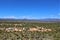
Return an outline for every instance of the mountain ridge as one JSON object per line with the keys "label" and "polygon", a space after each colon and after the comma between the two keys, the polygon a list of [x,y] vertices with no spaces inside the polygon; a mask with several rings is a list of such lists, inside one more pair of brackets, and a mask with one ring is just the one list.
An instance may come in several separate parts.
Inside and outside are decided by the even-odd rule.
{"label": "mountain ridge", "polygon": [[52,20],[52,18],[40,19],[6,19],[0,18],[0,21],[20,21],[24,22],[22,21],[34,22],[60,22],[60,19],[57,19],[53,18]]}

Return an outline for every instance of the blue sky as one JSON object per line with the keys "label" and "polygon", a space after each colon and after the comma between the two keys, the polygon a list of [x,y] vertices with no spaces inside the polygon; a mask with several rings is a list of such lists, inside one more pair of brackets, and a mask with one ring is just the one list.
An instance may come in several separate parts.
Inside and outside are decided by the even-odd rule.
{"label": "blue sky", "polygon": [[20,19],[25,18],[32,19],[36,19],[49,18],[60,18],[60,0],[0,0],[0,18],[15,18]]}

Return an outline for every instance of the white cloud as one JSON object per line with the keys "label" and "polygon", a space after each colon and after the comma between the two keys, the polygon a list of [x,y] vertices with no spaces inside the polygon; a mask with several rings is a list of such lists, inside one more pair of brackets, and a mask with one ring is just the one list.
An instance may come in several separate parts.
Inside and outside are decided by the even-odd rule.
{"label": "white cloud", "polygon": [[60,18],[59,16],[55,15],[50,15],[47,17],[48,16],[41,17],[42,19],[51,18]]}
{"label": "white cloud", "polygon": [[[29,16],[16,16],[18,17],[14,16],[6,16],[0,17],[1,18],[8,18],[19,19],[40,19],[51,18],[60,18],[59,16],[51,15],[50,16],[46,17],[48,16],[39,17]],[[60,15],[60,14],[59,13],[59,15]]]}
{"label": "white cloud", "polygon": [[[60,18],[58,15],[51,15],[50,18]],[[59,13],[59,15],[60,15],[60,14]]]}
{"label": "white cloud", "polygon": [[1,18],[9,18],[20,19],[38,19],[38,18],[30,16],[21,16],[15,17],[17,16],[2,16],[4,17],[0,17]]}
{"label": "white cloud", "polygon": [[2,16],[4,17],[0,17],[1,18],[17,18],[14,16]]}
{"label": "white cloud", "polygon": [[20,18],[25,19],[38,19],[36,17],[28,16],[23,16]]}

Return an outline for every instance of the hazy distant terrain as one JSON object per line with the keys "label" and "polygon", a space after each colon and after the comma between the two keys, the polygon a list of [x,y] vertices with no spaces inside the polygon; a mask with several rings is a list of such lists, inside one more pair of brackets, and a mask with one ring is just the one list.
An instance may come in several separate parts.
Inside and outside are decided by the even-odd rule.
{"label": "hazy distant terrain", "polygon": [[60,19],[58,19],[52,18],[54,19],[50,18],[45,18],[47,19],[0,19],[0,21],[5,21],[16,22],[14,21],[21,22],[44,22],[42,23],[47,22],[45,23],[52,22],[60,22]]}

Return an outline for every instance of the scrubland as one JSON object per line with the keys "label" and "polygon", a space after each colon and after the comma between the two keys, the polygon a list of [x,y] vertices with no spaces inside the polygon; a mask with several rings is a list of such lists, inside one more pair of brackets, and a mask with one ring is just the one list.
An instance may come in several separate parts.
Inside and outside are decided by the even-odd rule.
{"label": "scrubland", "polygon": [[60,23],[37,23],[31,22],[33,23],[25,22],[0,22],[0,40],[60,40]]}

